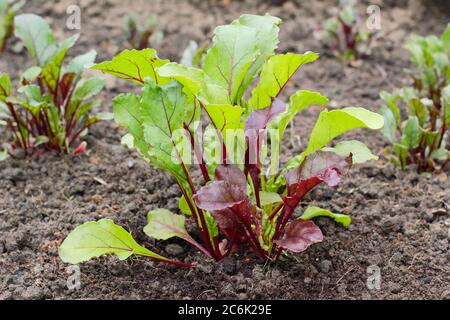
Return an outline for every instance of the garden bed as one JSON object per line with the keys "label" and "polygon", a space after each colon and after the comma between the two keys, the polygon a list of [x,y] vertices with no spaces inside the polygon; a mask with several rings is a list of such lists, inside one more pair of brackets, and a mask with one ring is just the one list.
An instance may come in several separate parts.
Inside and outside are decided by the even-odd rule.
{"label": "garden bed", "polygon": [[[75,157],[46,154],[35,161],[9,160],[0,163],[0,299],[219,299],[359,299],[363,298],[450,299],[449,228],[450,187],[449,172],[431,176],[418,174],[411,168],[403,172],[395,169],[382,155],[387,143],[381,134],[360,130],[347,136],[360,138],[381,160],[352,169],[336,190],[323,186],[307,196],[315,205],[351,215],[353,222],[348,230],[322,217],[318,221],[326,240],[301,254],[285,257],[276,265],[262,265],[253,254],[246,258],[238,252],[221,262],[206,261],[200,252],[180,241],[173,240],[153,242],[142,232],[148,210],[161,207],[177,211],[179,193],[176,183],[168,176],[152,168],[136,154],[119,143],[124,131],[111,121],[94,127],[87,138],[89,153]],[[154,13],[159,15],[159,26],[165,33],[164,41],[157,49],[161,57],[177,60],[190,39],[202,41],[211,36],[214,26],[233,20],[243,13],[269,13],[283,19],[280,51],[302,52],[310,50],[320,53],[325,51],[313,36],[313,30],[331,13],[336,1],[298,3],[293,1],[271,5],[269,1],[233,1],[226,7],[220,2],[210,5],[205,1],[81,1],[82,17],[81,39],[75,54],[94,48],[99,52],[98,62],[110,58],[123,46],[123,11],[134,10],[144,15]],[[318,61],[300,71],[290,93],[299,88],[318,91],[331,98],[330,107],[363,106],[376,112],[381,104],[378,94],[380,90],[391,90],[397,85],[406,83],[403,69],[409,66],[408,53],[401,47],[409,33],[440,34],[449,20],[450,10],[445,1],[434,1],[423,8],[418,1],[399,1],[400,6],[391,5],[396,1],[377,1],[381,6],[382,18],[380,35],[373,45],[371,54],[357,67],[343,67],[329,54],[323,53]],[[114,257],[104,257],[81,265],[81,289],[72,291],[67,288],[67,266],[58,257],[57,248],[68,233],[81,223],[106,217],[130,230],[138,243],[183,261],[198,263],[196,268],[186,269],[163,265],[140,257],[121,262]],[[74,33],[65,29],[66,8],[72,1],[32,1],[22,11],[37,13],[49,19],[55,29],[66,35]],[[297,154],[302,150],[320,109],[313,108],[303,112],[296,120],[295,139],[285,144],[284,155]],[[15,79],[26,63],[25,55],[8,51],[0,57],[0,70],[9,72]],[[128,87],[124,81],[107,78],[107,88],[101,96],[104,110],[111,110],[112,96]],[[381,272],[381,289],[371,289],[367,287],[368,266],[378,266]],[[365,4],[359,7],[364,14]]]}

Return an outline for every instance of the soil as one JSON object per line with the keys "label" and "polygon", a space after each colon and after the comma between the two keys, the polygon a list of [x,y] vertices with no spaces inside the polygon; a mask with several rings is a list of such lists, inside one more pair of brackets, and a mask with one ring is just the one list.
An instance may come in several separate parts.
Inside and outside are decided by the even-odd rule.
{"label": "soil", "polygon": [[[380,134],[360,130],[349,135],[366,143],[380,156],[380,160],[353,169],[336,189],[322,187],[311,193],[305,204],[313,204],[352,215],[353,223],[347,230],[326,219],[317,219],[326,239],[301,254],[284,257],[279,264],[265,266],[253,256],[238,253],[219,263],[207,260],[196,250],[177,240],[155,242],[143,234],[147,210],[163,207],[176,211],[179,192],[171,177],[152,168],[135,153],[120,144],[120,137],[124,132],[113,123],[102,123],[91,130],[87,139],[89,152],[76,158],[49,154],[33,161],[9,160],[0,164],[0,299],[450,299],[449,229],[450,183],[448,172],[432,176],[416,174],[413,168],[402,172],[391,166],[383,155],[387,143]],[[381,7],[381,29],[368,57],[357,67],[342,67],[313,36],[313,31],[334,12],[337,1],[232,1],[227,7],[220,1],[182,1],[80,0],[82,19],[81,37],[74,54],[94,48],[99,52],[99,61],[110,58],[125,45],[123,34],[123,16],[132,9],[143,17],[154,12],[159,16],[159,27],[165,34],[164,40],[157,48],[161,57],[177,60],[190,39],[202,42],[210,37],[214,26],[231,21],[242,13],[269,13],[283,18],[280,52],[313,50],[322,54],[321,60],[301,70],[289,93],[300,88],[319,91],[331,98],[330,107],[354,105],[363,106],[375,111],[380,107],[379,92],[407,82],[403,68],[410,67],[407,52],[402,48],[405,38],[412,32],[425,35],[441,33],[449,20],[450,8],[448,1],[426,1],[426,7],[419,1],[371,1]],[[139,243],[169,256],[198,265],[192,269],[177,268],[138,258],[120,262],[114,257],[104,257],[81,265],[81,289],[69,290],[66,284],[71,271],[57,256],[57,247],[74,227],[84,222],[107,217],[130,230]],[[66,9],[73,1],[29,1],[22,11],[44,15],[61,37],[75,33],[65,28]],[[302,150],[319,110],[314,108],[302,113],[296,121],[295,134],[300,138],[286,142],[284,153],[286,158]],[[25,53],[13,53],[14,41],[0,59],[0,68],[16,77],[28,64]],[[122,81],[108,78],[107,90],[102,94],[104,110],[111,110],[112,96],[131,88]],[[381,276],[381,288],[377,289],[366,285],[377,266]],[[368,2],[363,1],[359,8],[363,16]]]}

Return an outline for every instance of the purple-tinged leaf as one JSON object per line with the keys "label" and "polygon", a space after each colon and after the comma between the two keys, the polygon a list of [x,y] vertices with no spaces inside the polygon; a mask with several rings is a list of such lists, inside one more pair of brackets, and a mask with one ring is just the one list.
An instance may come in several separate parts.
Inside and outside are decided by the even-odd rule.
{"label": "purple-tinged leaf", "polygon": [[235,165],[221,165],[216,168],[216,180],[208,185],[200,189],[194,197],[194,199],[200,209],[210,211],[215,211],[229,208],[247,199],[246,182],[246,178],[243,172]]}
{"label": "purple-tinged leaf", "polygon": [[268,124],[272,120],[277,116],[282,113],[286,111],[286,106],[281,100],[277,98],[273,98],[270,106],[265,108],[254,111],[250,114],[246,122],[245,131],[249,130],[253,130],[257,131],[261,130],[266,129]]}
{"label": "purple-tinged leaf", "polygon": [[300,168],[288,171],[285,176],[286,182],[288,189],[288,196],[293,198],[292,200],[300,201],[312,188],[323,182],[332,187],[336,186],[339,183],[341,175],[346,173],[348,167],[350,167],[352,163],[352,157],[351,153],[346,159],[332,152],[316,151],[318,152],[308,155]]}
{"label": "purple-tinged leaf", "polygon": [[319,227],[312,221],[295,220],[286,225],[285,233],[282,239],[274,241],[278,246],[296,253],[304,252],[310,245],[323,241],[323,235]]}

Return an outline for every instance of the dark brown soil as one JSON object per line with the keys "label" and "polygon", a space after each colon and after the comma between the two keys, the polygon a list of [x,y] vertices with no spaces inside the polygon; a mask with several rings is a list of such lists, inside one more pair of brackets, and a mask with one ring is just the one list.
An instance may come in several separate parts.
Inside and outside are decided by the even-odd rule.
{"label": "dark brown soil", "polygon": [[[142,233],[147,211],[160,206],[177,211],[178,189],[171,178],[149,167],[139,156],[120,145],[121,130],[112,123],[103,123],[92,130],[87,138],[90,151],[82,156],[72,158],[49,154],[34,161],[9,160],[0,164],[0,299],[206,299],[227,298],[250,299],[413,299],[450,299],[449,229],[450,181],[445,173],[433,176],[417,175],[413,169],[402,172],[392,167],[384,158],[353,170],[337,189],[321,188],[309,195],[311,203],[351,215],[354,223],[347,230],[325,219],[317,220],[325,235],[325,240],[302,254],[284,258],[278,265],[264,266],[252,256],[235,255],[219,263],[206,260],[199,252],[179,241],[154,242]],[[382,29],[369,57],[363,59],[359,68],[342,67],[313,37],[313,30],[332,13],[337,1],[275,1],[282,5],[272,5],[270,1],[233,1],[226,7],[219,1],[182,1],[80,0],[82,15],[81,39],[75,53],[94,48],[99,52],[99,60],[108,59],[124,45],[122,32],[123,17],[129,9],[144,15],[157,13],[166,38],[159,47],[160,56],[177,60],[190,39],[201,41],[208,39],[215,25],[230,21],[243,13],[269,13],[283,18],[280,51],[316,51],[323,54],[321,59],[301,72],[292,91],[300,87],[321,92],[331,98],[330,107],[359,105],[376,111],[380,105],[378,94],[381,89],[389,90],[406,81],[403,70],[409,66],[407,53],[401,48],[406,37],[411,32],[422,34],[441,33],[449,20],[450,7],[447,1],[427,1],[426,9],[417,1],[373,1],[381,6]],[[81,223],[109,216],[132,232],[138,242],[165,254],[176,253],[178,259],[198,263],[195,269],[179,269],[136,257],[122,263],[113,257],[105,257],[81,265],[81,290],[67,290],[67,266],[58,259],[57,247],[72,229]],[[65,29],[66,8],[72,1],[30,1],[23,11],[37,13],[49,19],[60,36],[74,33]],[[28,63],[24,53],[16,54],[8,50],[0,59],[0,69],[10,72],[15,78]],[[304,145],[319,110],[309,109],[296,120],[296,133]],[[381,134],[361,131],[351,134],[369,145],[374,152],[382,156],[386,144]],[[103,109],[110,111],[112,96],[128,88],[123,81],[108,78],[108,89],[103,95]],[[368,278],[367,267],[375,265],[381,269],[381,290],[369,290],[366,284]],[[288,157],[302,149],[301,145],[287,141],[284,154]],[[361,4],[361,14],[365,13],[365,5]]]}

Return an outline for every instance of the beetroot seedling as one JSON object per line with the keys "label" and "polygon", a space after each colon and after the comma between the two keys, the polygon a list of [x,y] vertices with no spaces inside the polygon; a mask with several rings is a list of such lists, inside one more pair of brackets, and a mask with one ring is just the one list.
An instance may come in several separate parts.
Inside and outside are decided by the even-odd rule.
{"label": "beetroot seedling", "polygon": [[[186,217],[163,209],[149,211],[144,232],[153,239],[164,240],[176,237],[186,240],[210,258],[221,260],[239,248],[247,248],[262,260],[276,261],[284,250],[298,253],[323,240],[322,230],[310,219],[320,216],[329,216],[347,227],[350,218],[316,207],[309,208],[298,219],[293,213],[309,191],[323,183],[334,188],[351,165],[376,158],[363,143],[356,141],[342,141],[332,147],[326,147],[333,139],[350,130],[358,128],[379,129],[383,126],[383,117],[358,106],[332,110],[323,110],[311,133],[308,145],[304,151],[288,161],[281,170],[277,169],[281,141],[288,125],[299,112],[312,105],[325,105],[329,100],[319,93],[305,90],[296,91],[287,101],[282,98],[283,89],[301,67],[319,58],[314,52],[276,54],[280,19],[270,16],[243,15],[229,25],[216,28],[212,46],[207,52],[201,68],[188,67],[159,58],[153,49],[124,51],[111,61],[100,63],[93,68],[143,86],[140,94],[121,94],[114,99],[115,120],[129,131],[122,142],[135,150],[151,165],[171,174],[182,192],[178,208],[197,225],[199,239],[195,240],[184,227]],[[124,252],[123,246],[116,247],[117,237],[112,238],[90,221],[81,232],[78,228],[72,232],[60,247],[60,255],[65,262],[78,263],[103,254],[114,253],[122,259],[132,254],[141,254],[142,250],[130,244]],[[192,173],[197,168],[204,181],[194,180]],[[263,168],[269,149],[271,162],[268,168]],[[167,262],[165,258],[154,255],[150,258]],[[250,90],[254,80],[257,86]]]}

